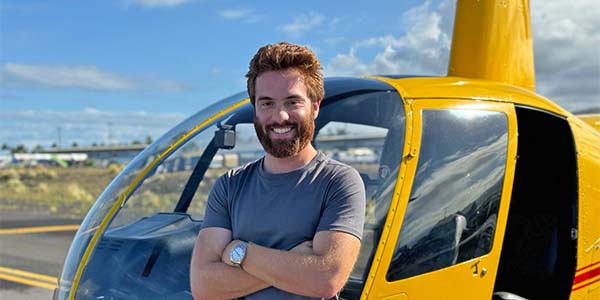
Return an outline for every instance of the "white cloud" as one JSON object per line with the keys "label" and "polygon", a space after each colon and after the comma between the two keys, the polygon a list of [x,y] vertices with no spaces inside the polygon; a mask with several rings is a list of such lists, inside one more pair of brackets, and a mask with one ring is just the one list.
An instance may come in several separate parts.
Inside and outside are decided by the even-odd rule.
{"label": "white cloud", "polygon": [[229,20],[238,20],[242,19],[247,22],[249,23],[253,23],[257,22],[261,20],[261,17],[255,14],[254,10],[250,9],[228,9],[224,10],[218,12],[219,15],[223,18]]}
{"label": "white cloud", "polygon": [[341,23],[343,22],[345,18],[337,17],[333,17],[329,22],[329,27],[333,30]]}
{"label": "white cloud", "polygon": [[[592,107],[600,108],[600,56],[598,48],[600,39],[600,2],[593,0],[583,0],[572,2],[556,0],[534,0],[531,4],[531,19],[534,44],[537,91],[568,109],[574,111]],[[349,52],[339,54],[326,63],[324,73],[328,76],[341,75],[388,74],[415,74],[446,75],[447,70],[454,18],[455,6],[454,1],[444,0],[433,5],[428,1],[406,12],[399,18],[407,29],[406,34],[399,36],[380,36],[355,42]],[[361,49],[372,48],[378,49],[378,53],[369,58],[359,56]]]}
{"label": "white cloud", "polygon": [[128,79],[121,76],[100,70],[94,66],[61,66],[39,65],[29,65],[10,63],[6,63],[2,69],[2,81],[22,83],[29,83],[37,85],[52,87],[71,87],[100,90],[129,90],[135,88],[135,84]]}
{"label": "white cloud", "polygon": [[305,44],[304,46],[308,48],[314,53],[318,56],[322,51],[322,49],[321,48],[311,44]]}
{"label": "white cloud", "polygon": [[354,49],[352,48],[348,54],[339,54],[334,57],[325,68],[324,72],[326,76],[335,76],[339,75],[352,76],[359,76],[367,74],[370,72],[371,67],[364,64],[360,63],[359,59],[354,55]]}
{"label": "white cloud", "polygon": [[212,67],[209,71],[211,75],[218,76],[220,76],[223,72],[223,70],[219,67]]}
{"label": "white cloud", "polygon": [[172,7],[187,3],[193,2],[195,0],[128,0],[128,4],[133,4],[138,5],[144,7],[152,8],[157,7]]}
{"label": "white cloud", "polygon": [[600,2],[592,0],[571,1],[567,2],[555,0],[539,1],[531,2],[532,30],[534,45],[537,91],[556,101],[566,108],[575,111],[593,107],[600,108],[600,53],[598,49],[600,42]]}
{"label": "white cloud", "polygon": [[[432,10],[429,0],[420,6],[411,9],[403,14],[400,18],[408,29],[404,35],[397,37],[389,35],[362,40],[355,43],[349,54],[340,54],[333,58],[326,66],[324,71],[328,76],[335,75],[395,74],[445,74],[447,65],[451,36],[451,29],[444,28],[443,24],[448,24],[447,15],[442,14],[452,9],[450,1],[444,1]],[[379,53],[375,55],[370,63],[364,63],[359,60],[356,55],[362,48],[376,47],[381,49]]]}
{"label": "white cloud", "polygon": [[224,18],[233,20],[242,18],[250,14],[252,10],[242,9],[227,9],[229,10],[224,10],[219,12],[219,15]]}
{"label": "white cloud", "polygon": [[284,32],[292,36],[297,37],[301,35],[305,32],[320,26],[322,25],[325,18],[320,14],[313,12],[301,15],[295,18],[293,22],[282,26],[280,29]]}
{"label": "white cloud", "polygon": [[142,88],[145,89],[157,89],[161,91],[170,92],[182,92],[190,90],[191,87],[188,84],[176,81],[170,80],[166,80],[154,78],[144,79],[140,80]]}
{"label": "white cloud", "polygon": [[0,117],[3,121],[0,128],[0,141],[9,142],[12,146],[23,144],[30,148],[40,145],[48,147],[54,143],[58,143],[58,132],[60,127],[62,146],[70,146],[74,141],[83,146],[95,143],[130,143],[134,140],[143,141],[147,135],[155,139],[185,118],[186,114],[176,113],[152,113],[143,111],[133,112],[123,112],[105,111],[92,108],[86,108],[78,111],[38,110],[6,111],[0,111]]}
{"label": "white cloud", "polygon": [[327,45],[332,46],[336,46],[347,41],[348,39],[347,37],[339,36],[337,37],[333,37],[325,38],[324,41]]}
{"label": "white cloud", "polygon": [[146,89],[168,91],[180,91],[187,90],[188,86],[179,82],[154,78],[140,78],[135,80],[124,76],[101,70],[95,66],[77,66],[55,65],[32,65],[7,63],[0,68],[0,85],[19,87],[25,87],[36,86],[56,88],[78,88],[91,90],[110,91],[117,91]]}

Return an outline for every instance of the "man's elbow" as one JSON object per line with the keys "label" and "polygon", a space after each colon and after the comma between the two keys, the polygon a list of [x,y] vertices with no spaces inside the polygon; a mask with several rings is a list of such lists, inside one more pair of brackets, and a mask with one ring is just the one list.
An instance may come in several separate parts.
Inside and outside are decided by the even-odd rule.
{"label": "man's elbow", "polygon": [[326,298],[332,298],[342,289],[345,284],[347,280],[347,276],[344,276],[344,274],[333,274],[324,278],[318,282],[315,286],[318,290],[316,291],[317,297]]}
{"label": "man's elbow", "polygon": [[191,280],[190,285],[192,296],[194,300],[218,299],[217,295],[213,295],[213,292],[210,287],[207,280],[203,279],[203,273],[199,270],[193,270],[190,277]]}
{"label": "man's elbow", "polygon": [[192,296],[194,300],[203,300],[208,299],[210,298],[206,296],[208,295],[206,288],[201,283],[197,282],[193,282],[191,286],[191,290]]}
{"label": "man's elbow", "polygon": [[319,285],[319,290],[315,292],[318,294],[316,296],[321,298],[325,298],[327,299],[335,297],[337,293],[341,290],[344,284],[344,283],[340,284],[336,282],[324,282]]}
{"label": "man's elbow", "polygon": [[200,289],[193,287],[191,289],[192,296],[194,300],[203,300],[208,299],[207,297],[203,297],[204,294]]}
{"label": "man's elbow", "polygon": [[222,299],[226,299],[221,297],[217,295],[212,295],[210,290],[208,288],[201,285],[196,285],[198,286],[192,286],[191,289],[192,296],[194,300],[207,300]]}

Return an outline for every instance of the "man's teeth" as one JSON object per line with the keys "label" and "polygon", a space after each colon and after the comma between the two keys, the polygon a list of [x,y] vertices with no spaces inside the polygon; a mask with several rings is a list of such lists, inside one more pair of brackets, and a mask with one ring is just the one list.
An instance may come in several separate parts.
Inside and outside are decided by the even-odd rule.
{"label": "man's teeth", "polygon": [[273,131],[278,134],[283,134],[288,132],[291,131],[291,127],[287,127],[283,128],[273,128]]}

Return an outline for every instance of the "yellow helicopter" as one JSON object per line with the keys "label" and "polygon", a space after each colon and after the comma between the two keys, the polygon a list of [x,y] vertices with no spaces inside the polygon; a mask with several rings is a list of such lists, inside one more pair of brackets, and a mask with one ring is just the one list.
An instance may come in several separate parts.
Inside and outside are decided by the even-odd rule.
{"label": "yellow helicopter", "polygon": [[[319,150],[358,169],[367,190],[367,210],[361,254],[339,298],[349,299],[600,299],[600,116],[576,116],[535,92],[532,43],[528,0],[481,1],[458,0],[448,76],[430,77],[392,75],[325,79],[326,98],[322,101],[313,143]],[[140,153],[104,191],[85,218],[69,250],[54,299],[190,299],[189,266],[194,241],[199,230],[208,193],[217,177],[228,169],[256,159],[263,154],[252,127],[253,110],[245,91],[224,99],[186,119]]]}

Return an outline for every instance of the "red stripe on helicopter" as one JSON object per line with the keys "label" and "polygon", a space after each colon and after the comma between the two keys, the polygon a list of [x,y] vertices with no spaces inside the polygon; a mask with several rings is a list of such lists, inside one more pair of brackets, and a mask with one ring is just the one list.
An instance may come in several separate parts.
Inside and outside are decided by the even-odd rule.
{"label": "red stripe on helicopter", "polygon": [[584,270],[592,267],[596,265],[600,264],[600,261],[599,261],[597,262],[596,262],[587,266],[581,268],[577,270],[576,271],[576,272],[580,272]]}
{"label": "red stripe on helicopter", "polygon": [[[595,277],[600,276],[600,267],[596,268],[576,276],[573,281],[573,285],[576,285],[595,278]],[[587,283],[572,289],[572,291],[578,290],[584,287],[588,286],[597,282],[600,281],[600,278],[596,279],[596,280],[588,282]],[[590,266],[590,267],[597,264],[596,262],[595,264],[591,265]],[[586,269],[587,267],[583,268],[581,269]]]}
{"label": "red stripe on helicopter", "polygon": [[573,288],[572,291],[575,291],[587,286],[591,285],[600,281],[600,277],[599,279],[597,279],[593,281],[583,285],[576,288]]}

